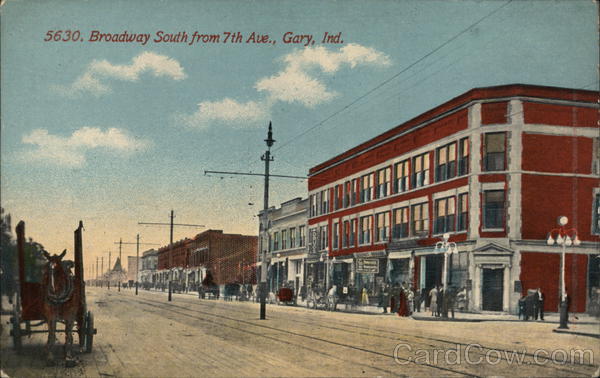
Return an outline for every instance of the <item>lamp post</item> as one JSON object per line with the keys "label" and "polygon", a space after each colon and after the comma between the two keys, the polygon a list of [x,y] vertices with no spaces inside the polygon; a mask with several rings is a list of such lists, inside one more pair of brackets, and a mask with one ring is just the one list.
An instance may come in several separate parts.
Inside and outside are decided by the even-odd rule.
{"label": "lamp post", "polygon": [[556,245],[562,246],[561,257],[560,288],[561,292],[560,311],[560,320],[559,329],[568,329],[567,322],[568,324],[568,308],[567,295],[565,281],[565,265],[566,247],[573,245],[577,246],[581,244],[581,242],[578,238],[576,228],[566,228],[569,219],[565,216],[560,216],[557,221],[560,226],[549,231],[548,236],[547,243],[549,246]]}
{"label": "lamp post", "polygon": [[444,260],[442,276],[443,290],[443,298],[442,303],[443,307],[443,317],[447,317],[447,303],[448,275],[448,259],[449,255],[453,254],[458,252],[457,246],[455,242],[449,242],[450,234],[445,232],[442,237],[443,240],[436,243],[435,250],[437,252],[444,252]]}
{"label": "lamp post", "polygon": [[276,287],[276,291],[279,292],[280,282],[280,260],[281,254],[279,253],[276,255],[278,259],[277,262],[277,278]]}

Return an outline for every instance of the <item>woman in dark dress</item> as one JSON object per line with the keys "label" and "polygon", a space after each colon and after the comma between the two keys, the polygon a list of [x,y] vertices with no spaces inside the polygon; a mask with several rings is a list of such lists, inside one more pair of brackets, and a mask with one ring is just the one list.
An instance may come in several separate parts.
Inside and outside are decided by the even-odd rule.
{"label": "woman in dark dress", "polygon": [[409,316],[408,302],[406,293],[404,289],[404,284],[400,289],[398,297],[399,299],[399,303],[398,310],[397,312],[400,317],[405,317]]}

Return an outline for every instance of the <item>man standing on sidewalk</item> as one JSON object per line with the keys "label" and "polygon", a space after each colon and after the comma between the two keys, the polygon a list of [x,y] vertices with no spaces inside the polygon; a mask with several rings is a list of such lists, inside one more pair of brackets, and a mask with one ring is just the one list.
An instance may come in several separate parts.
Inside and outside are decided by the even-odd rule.
{"label": "man standing on sidewalk", "polygon": [[[537,308],[539,313],[540,320],[543,321],[544,321],[544,295],[541,290],[541,288],[538,288],[537,292],[538,298],[538,304]],[[537,320],[537,316],[536,314],[536,318]]]}

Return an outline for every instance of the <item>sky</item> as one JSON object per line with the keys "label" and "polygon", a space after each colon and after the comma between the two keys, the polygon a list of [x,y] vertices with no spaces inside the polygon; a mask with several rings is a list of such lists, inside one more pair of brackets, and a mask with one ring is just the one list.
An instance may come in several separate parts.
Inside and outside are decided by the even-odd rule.
{"label": "sky", "polygon": [[[518,83],[598,90],[598,6],[591,0],[527,1],[362,1],[158,1],[154,0],[104,1],[50,1],[2,0],[0,8],[1,26],[1,204],[15,222],[25,220],[27,234],[56,254],[66,248],[72,257],[73,231],[81,219],[84,224],[85,268],[89,270],[99,257],[117,256],[117,241],[133,242],[139,233],[142,243],[168,244],[169,226],[143,226],[137,222],[168,222],[171,209],[175,212],[175,223],[200,224],[205,228],[174,227],[175,241],[208,229],[221,229],[227,233],[258,234],[258,212],[263,208],[263,181],[260,176],[206,175],[205,170],[264,173],[263,155],[268,124],[272,122],[275,142],[270,173],[305,177],[310,168],[473,88]],[[270,206],[307,195],[307,180],[273,178],[270,187]],[[135,255],[135,245],[125,244],[122,255]],[[325,32],[333,38],[323,43]],[[140,251],[156,246],[147,244]]]}

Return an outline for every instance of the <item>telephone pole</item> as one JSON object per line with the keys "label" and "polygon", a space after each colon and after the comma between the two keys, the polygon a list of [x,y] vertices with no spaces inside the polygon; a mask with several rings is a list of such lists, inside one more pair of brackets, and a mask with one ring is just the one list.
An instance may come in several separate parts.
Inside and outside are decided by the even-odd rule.
{"label": "telephone pole", "polygon": [[[169,271],[173,266],[172,258],[173,252],[173,238],[174,226],[180,226],[189,227],[202,228],[206,226],[204,225],[192,224],[174,223],[174,219],[175,217],[173,208],[170,213],[170,223],[152,222],[138,222],[139,225],[155,225],[162,226],[166,225],[170,226],[169,249]],[[169,275],[169,288],[171,285],[172,273],[170,270]]]}
{"label": "telephone pole", "polygon": [[100,286],[102,289],[102,285],[103,277],[102,277],[104,273],[102,272],[104,272],[103,267],[103,255],[101,258],[101,268],[100,272],[101,270],[100,282]]}
{"label": "telephone pole", "polygon": [[97,257],[96,264],[96,272],[95,276],[96,278],[96,287],[98,283],[98,265],[99,257]]}

